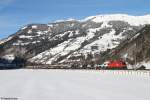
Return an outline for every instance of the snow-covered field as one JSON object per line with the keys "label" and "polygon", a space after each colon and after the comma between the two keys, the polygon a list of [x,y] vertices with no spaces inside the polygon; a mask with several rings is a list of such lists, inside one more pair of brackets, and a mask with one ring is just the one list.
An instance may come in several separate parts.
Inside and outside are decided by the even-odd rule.
{"label": "snow-covered field", "polygon": [[150,100],[150,77],[146,77],[133,75],[120,75],[107,72],[108,73],[103,73],[100,71],[68,70],[26,70],[23,69],[19,70],[1,70],[0,73],[0,97],[17,98],[19,99],[17,100]]}

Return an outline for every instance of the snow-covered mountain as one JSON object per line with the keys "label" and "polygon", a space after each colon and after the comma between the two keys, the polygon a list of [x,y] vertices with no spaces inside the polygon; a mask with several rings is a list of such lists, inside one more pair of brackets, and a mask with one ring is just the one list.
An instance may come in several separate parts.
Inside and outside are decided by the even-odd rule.
{"label": "snow-covered mountain", "polygon": [[113,14],[111,15],[104,15],[92,16],[88,17],[85,19],[84,20],[84,21],[91,20],[97,23],[103,22],[106,21],[104,22],[114,21],[118,21],[118,19],[121,21],[127,22],[131,25],[136,26],[147,24],[149,24],[150,22],[149,18],[150,20],[150,15],[140,16],[134,16],[123,14]]}
{"label": "snow-covered mountain", "polygon": [[150,24],[150,15],[140,16],[133,16],[122,14],[113,14],[111,15],[103,15],[93,16],[86,18],[82,20],[69,20],[65,21],[46,24],[33,24],[27,25],[19,30],[18,32],[14,34],[0,42],[0,50],[1,48],[0,56],[2,57],[8,55],[20,56],[24,57],[29,60],[28,61],[36,63],[49,64],[56,64],[61,63],[70,64],[75,63],[92,62],[87,59],[91,58],[93,62],[94,61],[103,53],[117,47],[120,44],[136,35],[137,32],[147,24]]}

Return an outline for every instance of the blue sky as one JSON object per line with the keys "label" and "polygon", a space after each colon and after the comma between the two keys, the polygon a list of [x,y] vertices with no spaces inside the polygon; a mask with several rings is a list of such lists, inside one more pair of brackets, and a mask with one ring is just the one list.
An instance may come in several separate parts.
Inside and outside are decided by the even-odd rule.
{"label": "blue sky", "polygon": [[4,38],[14,33],[21,27],[27,24],[32,23],[47,23],[55,21],[55,20],[73,18],[78,19],[82,19],[88,16],[102,14],[122,13],[133,15],[141,15],[150,14],[150,0],[0,0],[0,39]]}

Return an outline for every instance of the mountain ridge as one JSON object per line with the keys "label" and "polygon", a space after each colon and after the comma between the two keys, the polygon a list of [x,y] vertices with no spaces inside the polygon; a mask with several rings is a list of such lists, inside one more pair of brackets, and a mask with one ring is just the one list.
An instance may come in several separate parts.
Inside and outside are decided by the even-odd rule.
{"label": "mountain ridge", "polygon": [[2,57],[8,55],[21,56],[25,58],[30,62],[34,63],[51,64],[72,64],[77,63],[80,65],[86,63],[98,63],[101,61],[95,61],[105,52],[114,49],[128,39],[136,35],[139,30],[143,28],[146,24],[150,24],[150,15],[142,16],[133,16],[121,14],[115,14],[111,15],[97,15],[99,16],[85,18],[84,20],[70,20],[52,23],[46,24],[30,24],[23,27],[17,32],[13,35],[12,35],[8,38],[2,41],[0,45],[1,49],[0,56]]}

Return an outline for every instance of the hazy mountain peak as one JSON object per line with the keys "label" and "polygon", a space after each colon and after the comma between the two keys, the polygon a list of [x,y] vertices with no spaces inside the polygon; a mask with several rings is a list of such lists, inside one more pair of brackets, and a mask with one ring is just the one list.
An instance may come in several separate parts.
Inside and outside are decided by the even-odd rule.
{"label": "hazy mountain peak", "polygon": [[104,22],[115,21],[122,21],[127,22],[131,25],[137,26],[146,24],[150,24],[150,15],[136,16],[124,14],[104,14],[106,15],[101,15],[91,16],[84,19],[83,21],[92,21],[98,23],[103,22],[106,21]]}

